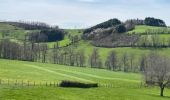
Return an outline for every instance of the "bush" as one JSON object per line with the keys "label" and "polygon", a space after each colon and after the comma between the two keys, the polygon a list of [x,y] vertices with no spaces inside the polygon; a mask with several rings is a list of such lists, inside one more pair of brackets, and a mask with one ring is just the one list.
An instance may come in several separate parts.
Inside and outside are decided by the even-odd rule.
{"label": "bush", "polygon": [[62,87],[72,87],[83,88],[87,88],[98,87],[98,84],[96,83],[84,83],[72,81],[62,81],[59,86]]}

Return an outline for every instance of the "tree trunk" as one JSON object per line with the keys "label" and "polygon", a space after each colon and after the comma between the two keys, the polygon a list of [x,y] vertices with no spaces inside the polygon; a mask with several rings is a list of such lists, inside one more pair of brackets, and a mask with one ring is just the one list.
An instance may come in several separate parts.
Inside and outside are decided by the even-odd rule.
{"label": "tree trunk", "polygon": [[160,90],[160,96],[165,96],[163,95],[164,93],[164,86],[161,86],[160,88],[161,92]]}

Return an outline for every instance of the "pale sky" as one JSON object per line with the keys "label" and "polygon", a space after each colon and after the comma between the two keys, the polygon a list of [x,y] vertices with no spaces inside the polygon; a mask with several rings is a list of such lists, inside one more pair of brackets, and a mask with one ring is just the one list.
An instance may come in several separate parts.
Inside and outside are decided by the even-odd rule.
{"label": "pale sky", "polygon": [[149,16],[163,19],[166,23],[166,24],[170,26],[170,0],[0,0],[0,20],[19,21],[19,20],[30,21],[38,21],[47,23],[51,25],[57,25],[61,28],[85,28],[102,22],[108,20],[112,18],[117,18],[121,20],[121,21],[125,21],[127,19],[137,18],[144,19],[144,18]]}

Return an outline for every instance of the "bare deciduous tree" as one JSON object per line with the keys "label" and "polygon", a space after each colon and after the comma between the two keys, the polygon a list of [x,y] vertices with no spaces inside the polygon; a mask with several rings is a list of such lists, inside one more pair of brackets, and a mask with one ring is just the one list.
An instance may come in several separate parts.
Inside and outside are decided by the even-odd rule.
{"label": "bare deciduous tree", "polygon": [[122,60],[123,64],[124,72],[128,72],[128,66],[129,68],[128,63],[129,58],[127,53],[125,52],[122,56]]}
{"label": "bare deciduous tree", "polygon": [[112,51],[111,51],[108,56],[107,60],[106,60],[105,64],[109,70],[116,70],[116,52]]}
{"label": "bare deciduous tree", "polygon": [[91,54],[89,59],[90,65],[91,67],[95,67],[100,68],[102,67],[102,62],[99,55],[98,49],[94,48],[92,54]]}
{"label": "bare deciduous tree", "polygon": [[130,63],[130,71],[136,71],[132,69],[135,69],[133,63],[134,65],[134,57],[135,57],[134,53],[130,53],[129,57]]}
{"label": "bare deciduous tree", "polygon": [[163,93],[164,95],[164,90],[168,83],[169,85],[170,81],[170,62],[169,58],[160,56],[161,55],[154,53],[152,53],[148,55],[147,60],[147,64],[144,68],[143,74],[146,82],[146,84],[154,85],[158,85],[160,88],[160,96],[164,96]]}
{"label": "bare deciduous tree", "polygon": [[47,59],[46,59],[48,48],[47,44],[43,43],[44,44],[41,44],[42,57],[42,63],[45,63]]}

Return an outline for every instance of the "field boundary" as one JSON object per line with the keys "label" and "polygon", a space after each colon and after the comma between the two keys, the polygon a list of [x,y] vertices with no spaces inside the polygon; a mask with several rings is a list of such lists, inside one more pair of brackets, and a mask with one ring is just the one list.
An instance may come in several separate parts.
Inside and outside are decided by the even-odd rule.
{"label": "field boundary", "polygon": [[[27,80],[16,80],[4,79],[0,79],[0,85],[12,86],[27,87],[33,87],[40,86],[44,86],[48,87],[46,86],[53,87],[59,87],[60,83],[60,82],[51,81],[50,83],[50,81],[46,82],[48,81],[43,81],[39,82]],[[108,84],[110,83],[106,84],[102,83],[98,83],[98,87],[114,88],[125,88],[123,87],[132,88],[140,88],[144,86],[143,84],[140,84],[136,86],[131,87],[133,86],[122,86],[124,87],[120,86],[117,86],[113,84]]]}

